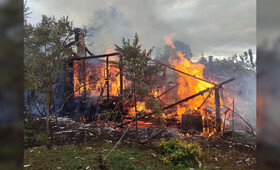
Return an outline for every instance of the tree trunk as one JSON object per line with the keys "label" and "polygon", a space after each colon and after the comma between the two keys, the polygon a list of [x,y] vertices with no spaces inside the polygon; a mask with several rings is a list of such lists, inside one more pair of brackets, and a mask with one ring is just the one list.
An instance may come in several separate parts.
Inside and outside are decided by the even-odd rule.
{"label": "tree trunk", "polygon": [[136,82],[134,78],[134,84],[133,82],[134,89],[133,87],[134,95],[134,100],[135,110],[135,114],[136,128],[136,138],[138,141],[138,136],[139,138],[138,133],[138,128],[137,117],[138,119],[137,112],[137,107],[136,92]]}
{"label": "tree trunk", "polygon": [[50,111],[51,103],[51,96],[52,98],[51,93],[52,93],[51,90],[52,86],[50,84],[48,87],[48,92],[47,99],[48,97],[47,102],[47,106],[46,121],[46,131],[49,137],[50,133],[50,113],[51,109]]}

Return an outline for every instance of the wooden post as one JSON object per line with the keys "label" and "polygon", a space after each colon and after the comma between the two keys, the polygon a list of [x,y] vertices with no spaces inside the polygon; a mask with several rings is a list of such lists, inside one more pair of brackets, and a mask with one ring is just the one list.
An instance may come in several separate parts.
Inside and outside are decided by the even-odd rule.
{"label": "wooden post", "polygon": [[84,81],[83,79],[84,87],[83,86],[84,90],[84,95],[83,98],[84,96],[84,101],[86,101],[86,83],[87,85],[86,78],[86,62],[87,61],[83,60],[83,77]]}
{"label": "wooden post", "polygon": [[163,75],[164,87],[166,91],[167,88],[167,70],[166,66],[163,66]]}
{"label": "wooden post", "polygon": [[123,62],[123,57],[121,53],[119,56],[121,66],[120,67],[120,88],[121,102],[121,108],[120,109],[122,113],[123,111],[123,107],[124,109],[123,102],[123,64],[122,66]]}
{"label": "wooden post", "polygon": [[226,116],[228,111],[230,110],[228,109],[227,109],[224,114],[224,118],[223,129],[223,134],[224,136],[225,126]]}
{"label": "wooden post", "polygon": [[133,88],[134,94],[134,100],[135,110],[135,114],[136,128],[136,139],[138,140],[139,139],[138,136],[138,125],[137,118],[138,120],[137,110],[137,106],[136,91],[136,81],[134,77],[134,84],[133,82],[134,90]]}
{"label": "wooden post", "polygon": [[216,127],[218,132],[222,131],[221,130],[221,123],[220,108],[220,100],[219,89],[217,86],[215,89],[215,97],[216,113],[216,122],[217,126]]}
{"label": "wooden post", "polygon": [[107,100],[109,103],[109,96],[110,98],[109,89],[109,58],[107,55],[106,60],[106,77],[107,91]]}

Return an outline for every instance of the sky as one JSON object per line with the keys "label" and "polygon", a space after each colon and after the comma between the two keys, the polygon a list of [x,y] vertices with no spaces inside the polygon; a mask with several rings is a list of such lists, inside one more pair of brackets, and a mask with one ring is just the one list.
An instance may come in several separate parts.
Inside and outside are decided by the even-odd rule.
{"label": "sky", "polygon": [[163,49],[165,44],[164,37],[167,35],[174,34],[173,40],[179,40],[191,46],[194,60],[200,58],[202,53],[206,56],[212,55],[218,58],[231,56],[234,54],[240,54],[251,48],[256,55],[256,0],[236,0],[232,1],[228,0],[155,0],[108,0],[104,1],[98,0],[81,0],[77,1],[71,0],[27,0],[27,5],[32,13],[29,17],[28,21],[32,24],[40,22],[42,14],[49,16],[54,15],[57,19],[63,16],[68,16],[72,20],[75,27],[80,27],[95,28],[94,36],[87,38],[89,48],[96,54],[103,54],[108,48],[112,48],[116,44],[120,44],[123,37],[132,39],[136,31],[139,36],[140,42],[143,48],[148,49],[153,47]]}

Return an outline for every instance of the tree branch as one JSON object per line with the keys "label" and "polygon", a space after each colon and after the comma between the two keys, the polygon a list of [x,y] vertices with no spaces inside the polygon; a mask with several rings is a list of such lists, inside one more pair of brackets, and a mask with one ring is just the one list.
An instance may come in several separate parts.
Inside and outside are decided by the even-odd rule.
{"label": "tree branch", "polygon": [[54,113],[53,114],[50,118],[50,120],[54,117],[61,111],[62,111],[63,108],[66,103],[70,98],[70,97],[74,95],[75,93],[76,92],[81,88],[87,85],[95,83],[96,82],[90,82],[92,83],[85,84],[81,86],[69,95],[68,95],[59,109]]}

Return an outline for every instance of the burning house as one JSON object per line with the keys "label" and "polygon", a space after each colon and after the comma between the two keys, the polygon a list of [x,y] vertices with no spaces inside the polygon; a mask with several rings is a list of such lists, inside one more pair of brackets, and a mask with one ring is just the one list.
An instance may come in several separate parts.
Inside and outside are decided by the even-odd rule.
{"label": "burning house", "polygon": [[[215,132],[222,131],[232,125],[231,121],[232,117],[229,113],[229,108],[222,107],[223,105],[232,106],[232,99],[228,96],[220,94],[223,89],[223,85],[231,82],[235,79],[233,78],[220,82],[212,80],[211,77],[204,78],[204,72],[205,66],[202,64],[194,63],[175,47],[170,37],[166,37],[166,43],[173,51],[170,55],[168,65],[157,60],[149,59],[150,67],[157,65],[162,67],[162,71],[160,74],[150,75],[144,72],[146,85],[151,91],[153,95],[160,101],[163,111],[162,115],[166,121],[166,126],[175,126],[188,132],[193,131],[203,134],[212,134]],[[133,104],[125,102],[120,102],[122,97],[130,94],[125,94],[124,89],[131,87],[131,82],[127,81],[124,74],[124,70],[117,68],[115,62],[121,60],[122,54],[112,49],[107,50],[105,55],[94,55],[86,48],[84,38],[84,33],[82,29],[76,29],[76,36],[77,54],[71,63],[74,71],[71,80],[73,80],[72,86],[74,94],[71,101],[74,101],[75,109],[71,110],[71,115],[75,115],[83,122],[96,120],[102,111],[109,109],[118,110],[118,119],[122,119],[121,124],[116,126],[122,127],[130,123],[135,115]],[[143,113],[137,118],[143,120],[138,120],[143,126],[156,125],[151,110],[145,109],[145,103],[137,100],[137,111]],[[167,82],[168,77],[167,73],[167,69],[174,71],[175,81],[174,83]],[[176,57],[171,55],[176,53]],[[73,105],[73,103],[68,103],[68,105]]]}
{"label": "burning house", "polygon": [[[33,169],[174,169],[229,169],[254,169],[256,164],[256,69],[252,33],[254,24],[244,28],[244,23],[233,27],[225,23],[234,23],[236,20],[228,20],[228,13],[226,19],[219,18],[220,14],[214,15],[216,10],[229,4],[217,5],[213,4],[203,5],[196,3],[163,3],[153,2],[153,4],[128,2],[119,3],[109,2],[100,6],[80,5],[70,9],[70,13],[58,12],[67,16],[57,20],[53,17],[42,15],[42,22],[25,24],[24,79],[25,83],[24,134],[24,166]],[[203,13],[196,15],[201,7],[205,8]],[[75,27],[82,24],[87,30]],[[131,6],[135,6],[141,10],[131,10]],[[252,17],[245,18],[247,25]],[[237,10],[223,10],[233,12],[234,17]],[[236,4],[248,11],[249,8]],[[68,20],[68,16],[74,19],[73,21]],[[246,46],[251,49],[243,51]],[[143,13],[143,6],[147,12]],[[69,3],[67,8],[74,4]],[[209,20],[209,14],[213,15]]]}

